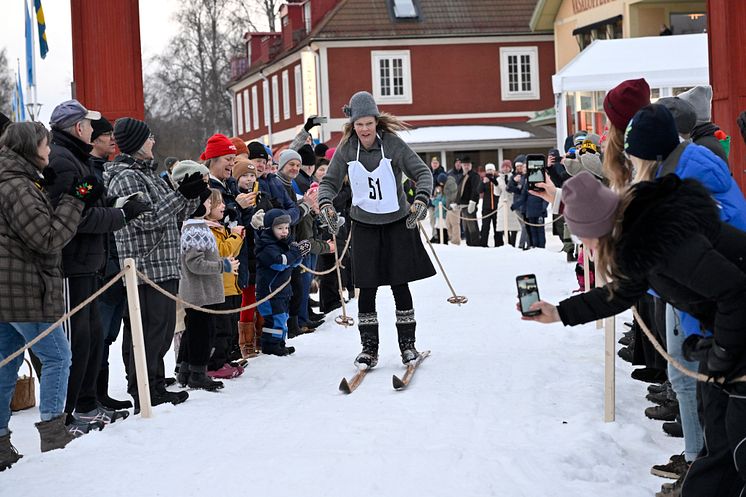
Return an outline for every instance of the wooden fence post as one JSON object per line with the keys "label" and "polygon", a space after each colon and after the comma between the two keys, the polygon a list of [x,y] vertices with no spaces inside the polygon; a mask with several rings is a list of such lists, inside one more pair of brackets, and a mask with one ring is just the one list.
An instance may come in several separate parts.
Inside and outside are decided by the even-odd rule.
{"label": "wooden fence post", "polygon": [[132,335],[132,341],[138,390],[138,396],[140,407],[140,413],[143,418],[148,418],[152,417],[152,412],[147,365],[139,299],[138,284],[135,261],[131,258],[127,258],[124,262],[127,271],[125,274],[125,283],[128,302],[129,316]]}

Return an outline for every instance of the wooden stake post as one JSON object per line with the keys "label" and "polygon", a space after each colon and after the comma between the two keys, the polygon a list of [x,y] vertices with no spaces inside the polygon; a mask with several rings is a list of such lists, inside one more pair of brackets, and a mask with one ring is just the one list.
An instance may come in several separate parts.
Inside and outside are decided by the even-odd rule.
{"label": "wooden stake post", "polygon": [[442,202],[438,204],[439,217],[436,221],[437,224],[439,224],[440,240],[440,244],[444,244],[448,243],[444,240],[444,231],[445,219],[445,215],[443,207],[443,203]]}
{"label": "wooden stake post", "polygon": [[143,418],[148,418],[152,417],[152,411],[146,358],[140,307],[138,287],[138,281],[136,273],[136,267],[134,259],[128,257],[124,262],[126,271],[125,276],[125,283],[128,302],[129,316],[132,336],[133,352],[134,356],[140,408],[140,413]]}

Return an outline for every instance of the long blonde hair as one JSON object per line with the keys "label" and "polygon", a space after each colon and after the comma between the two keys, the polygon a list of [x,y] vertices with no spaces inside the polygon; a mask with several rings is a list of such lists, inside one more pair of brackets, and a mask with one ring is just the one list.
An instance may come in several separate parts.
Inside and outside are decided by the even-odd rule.
{"label": "long blonde hair", "polygon": [[630,182],[632,175],[631,167],[627,162],[624,156],[624,131],[617,128],[610,122],[607,137],[607,141],[604,152],[603,168],[604,174],[609,181],[610,187],[615,191],[620,192],[626,189]]}
{"label": "long blonde hair", "polygon": [[615,215],[615,220],[611,232],[604,236],[599,238],[598,246],[595,255],[596,267],[607,282],[607,286],[610,292],[610,298],[613,297],[613,293],[619,281],[627,279],[627,275],[623,273],[618,264],[616,258],[617,252],[616,250],[622,234],[622,226],[624,218],[624,213],[631,202],[634,198],[634,190],[628,189],[623,194]]}
{"label": "long blonde hair", "polygon": [[[377,133],[386,132],[393,133],[410,129],[412,127],[395,116],[385,112],[382,112],[376,119],[376,129]],[[354,133],[354,123],[349,122],[344,124],[343,129],[343,135],[338,145],[341,146],[348,142],[350,138]]]}

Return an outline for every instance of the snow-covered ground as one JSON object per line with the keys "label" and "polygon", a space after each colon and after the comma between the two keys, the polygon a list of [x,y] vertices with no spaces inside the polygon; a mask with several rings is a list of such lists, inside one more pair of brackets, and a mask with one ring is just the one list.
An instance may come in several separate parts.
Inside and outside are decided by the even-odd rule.
{"label": "snow-covered ground", "polygon": [[[11,469],[0,474],[0,496],[82,495],[197,496],[217,495],[314,496],[554,496],[651,496],[664,481],[649,474],[651,465],[664,463],[683,448],[681,441],[665,437],[658,423],[643,416],[645,385],[630,378],[628,364],[617,361],[617,422],[603,423],[603,333],[592,324],[574,329],[523,322],[515,309],[515,275],[535,272],[542,298],[556,303],[577,287],[573,265],[565,262],[554,241],[549,251],[435,246],[458,293],[468,296],[469,303],[460,307],[446,302],[449,292],[440,275],[412,285],[418,325],[418,348],[432,350],[407,391],[395,392],[390,377],[403,372],[396,343],[393,300],[388,289],[380,289],[378,300],[381,342],[380,363],[353,395],[345,396],[336,389],[342,377],[354,374],[352,361],[359,350],[358,330],[341,328],[330,319],[316,333],[291,340],[298,352],[287,358],[260,357],[250,362],[243,377],[227,382],[221,393],[193,391],[185,404],[158,406],[152,419],[131,418],[75,441],[65,449],[41,454],[34,423],[39,417],[36,409],[14,414],[11,423],[14,444],[25,457]],[[125,397],[121,364],[115,361],[113,396]],[[356,316],[355,300],[347,308]]]}

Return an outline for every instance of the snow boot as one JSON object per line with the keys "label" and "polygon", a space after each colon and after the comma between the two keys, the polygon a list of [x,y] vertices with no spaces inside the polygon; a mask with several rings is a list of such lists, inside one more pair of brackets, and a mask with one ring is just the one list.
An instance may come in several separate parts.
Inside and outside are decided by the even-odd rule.
{"label": "snow boot", "polygon": [[76,412],[76,417],[80,420],[84,421],[88,423],[101,422],[105,425],[113,423],[120,419],[126,419],[129,415],[129,411],[125,410],[118,411],[114,410],[108,410],[98,406],[96,409],[88,412]]}
{"label": "snow boot", "polygon": [[256,357],[256,352],[254,348],[255,332],[255,327],[254,323],[248,323],[238,322],[239,346],[242,358],[249,358]]}
{"label": "snow boot", "polygon": [[10,431],[5,435],[0,437],[0,471],[10,468],[13,464],[23,457],[12,444],[10,440]]}
{"label": "snow boot", "polygon": [[636,369],[632,372],[630,376],[634,379],[640,381],[648,383],[661,383],[667,380],[667,376],[665,371],[658,369],[645,367]]}
{"label": "snow boot", "polygon": [[651,419],[670,422],[675,421],[676,417],[679,416],[679,402],[675,400],[673,401],[668,401],[662,405],[646,408],[644,412],[646,416]]}
{"label": "snow boot", "polygon": [[415,347],[415,333],[416,323],[413,309],[407,310],[396,310],[396,326],[398,334],[398,341],[402,359],[402,364],[407,365],[415,360],[420,356]]}
{"label": "snow boot", "polygon": [[177,381],[181,387],[186,387],[188,382],[190,371],[188,362],[184,361],[179,364],[178,372],[176,377]]}
{"label": "snow boot", "polygon": [[648,393],[659,393],[664,391],[668,388],[670,388],[670,381],[666,381],[661,383],[656,383],[648,385],[647,389]]}
{"label": "snow boot", "polygon": [[67,415],[66,427],[69,433],[76,438],[80,437],[89,433],[92,431],[100,431],[104,429],[106,425],[102,420],[87,421],[79,418],[72,414]]}
{"label": "snow boot", "polygon": [[226,363],[222,367],[217,370],[213,371],[208,371],[207,374],[210,378],[221,380],[222,379],[231,379],[235,378],[239,376],[243,373],[243,368]]}
{"label": "snow boot", "polygon": [[76,438],[69,430],[65,423],[66,417],[64,413],[55,418],[45,421],[34,423],[40,434],[40,444],[41,452],[45,452],[57,449],[63,448],[71,441]]}
{"label": "snow boot", "polygon": [[359,369],[372,369],[378,364],[378,352],[379,342],[377,313],[373,312],[371,313],[359,313],[358,318],[358,326],[360,334],[362,347],[362,352],[355,358],[354,365]]}
{"label": "snow boot", "polygon": [[108,395],[109,377],[109,368],[108,367],[102,367],[97,378],[97,399],[99,404],[105,408],[111,410],[118,410],[127,409],[132,407],[132,402],[125,400],[119,400],[113,399]]}
{"label": "snow boot", "polygon": [[[267,354],[281,356],[289,355],[295,352],[295,348],[291,346],[290,347],[286,346],[285,341],[274,336],[271,329],[268,328],[267,331],[262,332],[261,343],[262,354]],[[281,330],[273,330],[278,332]]]}
{"label": "snow boot", "polygon": [[651,469],[651,473],[652,475],[676,480],[686,473],[689,468],[689,463],[687,463],[683,454],[679,455],[672,455],[668,463],[663,465],[654,465]]}
{"label": "snow boot", "polygon": [[207,366],[196,366],[190,365],[190,373],[188,381],[188,387],[195,389],[202,389],[208,391],[215,391],[224,387],[223,382],[212,380],[207,374]]}
{"label": "snow boot", "polygon": [[676,421],[670,422],[664,422],[662,425],[662,430],[668,435],[675,438],[683,438],[683,429],[681,424],[678,418]]}

